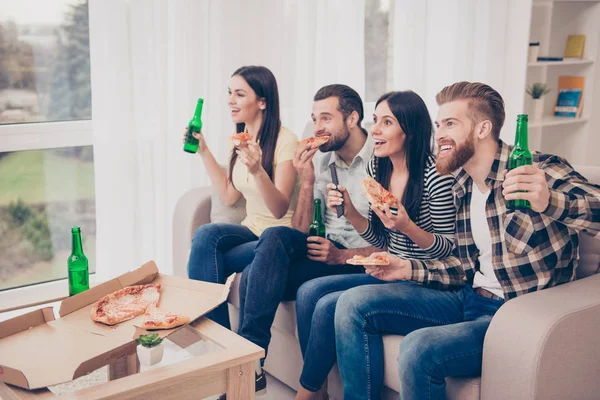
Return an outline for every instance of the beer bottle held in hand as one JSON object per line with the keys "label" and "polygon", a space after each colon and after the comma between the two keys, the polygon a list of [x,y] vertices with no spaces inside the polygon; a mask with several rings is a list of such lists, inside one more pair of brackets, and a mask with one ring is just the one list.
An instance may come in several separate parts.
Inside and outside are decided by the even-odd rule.
{"label": "beer bottle held in hand", "polygon": [[[508,169],[511,170],[524,165],[532,165],[532,155],[528,147],[528,114],[519,114],[517,118],[517,123],[515,143],[514,147],[509,156],[508,163]],[[529,209],[531,206],[529,200],[507,200],[506,205],[507,209],[514,210],[518,210]]]}
{"label": "beer bottle held in hand", "polygon": [[309,236],[317,236],[325,238],[326,234],[325,224],[324,224],[322,219],[321,200],[316,198],[314,201],[314,213],[313,220],[309,227]]}
{"label": "beer bottle held in hand", "polygon": [[72,296],[89,289],[89,275],[88,260],[83,251],[81,237],[80,229],[77,225],[72,228],[72,252],[68,259],[68,273],[69,295]]}
{"label": "beer bottle held in hand", "polygon": [[202,122],[201,117],[203,105],[203,99],[199,97],[197,104],[195,112],[188,126],[188,130],[186,140],[184,144],[184,151],[191,153],[196,153],[198,149],[199,141],[193,135],[194,132],[199,133],[202,127]]}

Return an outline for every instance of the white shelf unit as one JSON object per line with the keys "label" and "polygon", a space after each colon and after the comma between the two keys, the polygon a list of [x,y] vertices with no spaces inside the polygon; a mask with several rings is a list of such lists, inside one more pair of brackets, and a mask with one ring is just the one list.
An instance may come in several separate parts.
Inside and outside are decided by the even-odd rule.
{"label": "white shelf unit", "polygon": [[558,67],[566,65],[580,65],[593,64],[594,62],[593,60],[585,59],[565,59],[562,61],[544,61],[532,62],[528,63],[528,67]]}
{"label": "white shelf unit", "polygon": [[[565,157],[573,164],[594,165],[600,166],[600,159],[594,155],[600,147],[600,133],[591,128],[600,124],[600,113],[593,110],[600,107],[600,62],[596,62],[600,54],[600,0],[582,1],[560,0],[547,0],[543,1],[533,0],[532,7],[530,33],[530,42],[540,42],[539,56],[563,56],[568,34],[582,34],[586,35],[583,59],[567,59],[556,61],[528,62],[526,85],[538,82],[547,84],[552,91],[544,96],[544,112],[542,118],[537,120],[530,117],[530,148],[541,152],[555,154]],[[585,84],[583,99],[583,112],[580,118],[553,117],[553,107],[556,101],[559,76],[585,76]],[[531,115],[533,111],[533,103],[530,96],[524,93],[524,110]]]}

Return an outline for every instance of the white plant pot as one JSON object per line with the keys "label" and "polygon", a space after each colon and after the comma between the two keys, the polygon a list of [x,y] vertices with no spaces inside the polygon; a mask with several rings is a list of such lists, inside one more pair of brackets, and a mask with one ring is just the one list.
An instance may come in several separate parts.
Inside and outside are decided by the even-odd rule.
{"label": "white plant pot", "polygon": [[532,111],[530,119],[537,120],[541,119],[543,115],[544,109],[544,101],[543,96],[542,98],[536,99],[532,99]]}
{"label": "white plant pot", "polygon": [[139,345],[138,344],[137,351],[138,358],[141,364],[148,366],[154,365],[162,360],[164,350],[164,346],[162,343],[158,345],[150,348]]}

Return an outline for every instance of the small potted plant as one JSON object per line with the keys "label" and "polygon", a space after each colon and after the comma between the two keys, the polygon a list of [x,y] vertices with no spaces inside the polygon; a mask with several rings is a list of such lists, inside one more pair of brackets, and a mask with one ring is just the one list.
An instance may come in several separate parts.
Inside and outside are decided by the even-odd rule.
{"label": "small potted plant", "polygon": [[539,119],[542,117],[544,106],[544,101],[542,97],[551,91],[546,84],[540,83],[533,83],[533,85],[527,86],[526,93],[530,95],[533,101],[533,106],[532,119]]}
{"label": "small potted plant", "polygon": [[148,334],[142,335],[135,341],[138,343],[137,352],[140,363],[149,366],[153,365],[161,361],[163,355],[164,347],[162,343],[163,338],[160,338],[158,334],[154,333],[155,334]]}

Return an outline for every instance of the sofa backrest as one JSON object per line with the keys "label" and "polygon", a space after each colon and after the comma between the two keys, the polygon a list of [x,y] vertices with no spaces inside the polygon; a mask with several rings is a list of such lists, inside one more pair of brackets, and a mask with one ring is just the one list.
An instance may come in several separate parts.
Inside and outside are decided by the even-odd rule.
{"label": "sofa backrest", "polygon": [[[578,267],[576,272],[578,280],[600,272],[600,235],[595,237],[594,237],[584,232],[579,235],[580,243],[579,252],[580,258]],[[574,166],[575,170],[585,177],[590,183],[600,184],[600,167],[580,166]]]}

